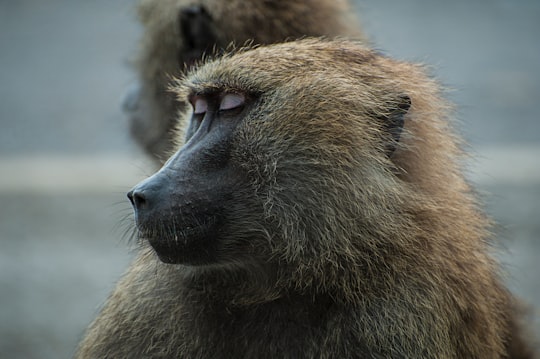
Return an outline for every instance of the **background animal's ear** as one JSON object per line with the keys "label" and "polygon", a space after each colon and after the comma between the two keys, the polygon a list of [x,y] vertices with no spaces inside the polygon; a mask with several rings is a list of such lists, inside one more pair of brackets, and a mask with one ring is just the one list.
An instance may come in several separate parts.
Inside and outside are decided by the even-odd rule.
{"label": "background animal's ear", "polygon": [[405,95],[400,95],[396,102],[392,103],[392,107],[389,112],[387,116],[383,118],[384,125],[390,135],[390,140],[386,147],[387,154],[390,155],[395,151],[396,145],[400,139],[404,124],[404,118],[408,111],[411,105],[411,101],[409,96]]}

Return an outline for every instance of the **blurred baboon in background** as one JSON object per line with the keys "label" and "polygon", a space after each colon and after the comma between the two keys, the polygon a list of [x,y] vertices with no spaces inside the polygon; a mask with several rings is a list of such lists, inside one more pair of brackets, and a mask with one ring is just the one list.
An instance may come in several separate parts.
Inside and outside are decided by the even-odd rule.
{"label": "blurred baboon in background", "polygon": [[302,0],[298,1],[282,0],[142,0],[139,5],[139,17],[144,29],[143,37],[136,62],[139,82],[128,93],[124,102],[124,108],[129,115],[131,134],[145,151],[161,164],[173,151],[172,130],[177,124],[177,112],[186,107],[186,103],[176,101],[168,89],[171,83],[171,76],[177,76],[200,60],[204,53],[213,54],[228,47],[232,43],[242,45],[247,41],[251,41],[255,44],[266,44],[286,41],[306,36],[346,36],[350,38],[361,38],[359,26],[347,0]]}
{"label": "blurred baboon in background", "polygon": [[477,358],[533,358],[532,352],[522,340],[514,309],[514,300],[499,278],[497,262],[489,254],[488,223],[462,173],[459,143],[448,122],[447,104],[441,97],[438,85],[417,65],[391,60],[352,41],[308,39],[249,49],[216,59],[189,73],[175,93],[193,110],[184,110],[186,142],[158,173],[136,186],[128,195],[134,207],[142,247],[138,256],[90,328],[80,348],[78,358]]}

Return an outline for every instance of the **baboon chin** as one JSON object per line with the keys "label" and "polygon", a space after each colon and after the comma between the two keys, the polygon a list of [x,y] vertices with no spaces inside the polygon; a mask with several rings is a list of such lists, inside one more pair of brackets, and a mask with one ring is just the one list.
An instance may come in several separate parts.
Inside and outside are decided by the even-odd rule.
{"label": "baboon chin", "polygon": [[190,106],[182,114],[185,142],[157,173],[128,192],[144,247],[91,326],[79,349],[78,358],[530,358],[534,356],[520,331],[513,298],[499,279],[497,262],[489,255],[488,223],[461,171],[459,141],[450,127],[447,108],[438,86],[420,66],[389,59],[357,43],[343,40],[304,39],[299,41],[237,50],[193,69],[176,84],[175,95]]}
{"label": "baboon chin", "polygon": [[210,56],[221,53],[230,46],[241,46],[247,42],[255,44],[267,44],[293,40],[306,36],[343,36],[360,39],[362,35],[348,0],[303,0],[299,1],[279,0],[141,0],[138,7],[139,17],[144,30],[135,64],[138,80],[126,94],[123,107],[128,117],[132,136],[141,147],[160,165],[175,151],[174,130],[178,126],[177,113],[189,106],[184,100],[178,101],[168,91],[173,76],[178,76],[202,60],[204,56]]}

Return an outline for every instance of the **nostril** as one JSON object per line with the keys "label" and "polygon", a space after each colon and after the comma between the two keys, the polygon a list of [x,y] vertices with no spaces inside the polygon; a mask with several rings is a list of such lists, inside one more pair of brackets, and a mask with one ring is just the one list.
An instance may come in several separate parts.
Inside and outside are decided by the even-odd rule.
{"label": "nostril", "polygon": [[144,207],[146,205],[147,201],[145,196],[143,192],[139,191],[131,190],[133,191],[128,192],[127,196],[134,207],[136,209],[140,209]]}

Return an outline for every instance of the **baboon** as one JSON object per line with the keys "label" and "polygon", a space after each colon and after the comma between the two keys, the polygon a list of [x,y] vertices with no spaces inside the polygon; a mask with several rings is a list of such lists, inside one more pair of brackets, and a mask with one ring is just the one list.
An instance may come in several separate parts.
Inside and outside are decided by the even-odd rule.
{"label": "baboon", "polygon": [[156,174],[136,186],[128,195],[134,207],[141,247],[139,254],[88,331],[79,349],[78,358],[505,358],[531,358],[533,354],[520,337],[513,309],[513,298],[499,279],[497,263],[490,255],[488,223],[461,171],[462,151],[449,123],[449,106],[442,98],[438,84],[427,76],[422,66],[391,60],[355,42],[343,40],[307,39],[234,51],[193,70],[180,81],[174,93],[193,108],[184,112],[187,125],[184,144]]}
{"label": "baboon", "polygon": [[346,36],[350,38],[362,38],[356,19],[352,14],[348,0],[302,0],[298,1],[280,0],[142,0],[138,8],[140,20],[144,27],[144,34],[135,64],[140,82],[130,90],[124,101],[124,108],[129,117],[131,135],[147,153],[160,164],[173,153],[172,130],[176,125],[177,112],[188,105],[183,101],[178,102],[168,91],[171,77],[190,67],[202,58],[203,54],[225,49],[232,43],[241,45],[248,41],[258,44],[266,44],[280,42],[306,36]]}

